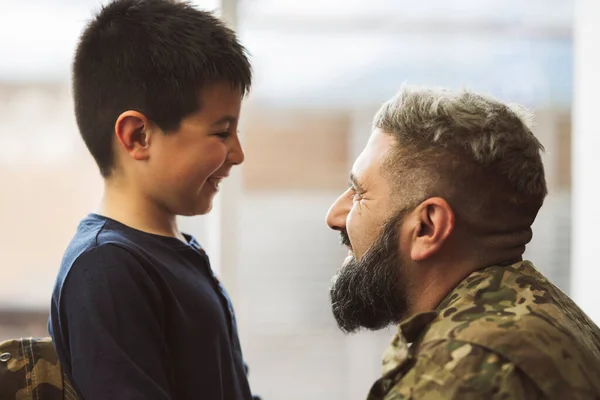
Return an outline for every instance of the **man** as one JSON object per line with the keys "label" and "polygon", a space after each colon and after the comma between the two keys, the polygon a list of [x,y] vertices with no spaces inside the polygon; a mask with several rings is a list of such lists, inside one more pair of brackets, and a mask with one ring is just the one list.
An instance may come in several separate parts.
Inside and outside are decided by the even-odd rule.
{"label": "man", "polygon": [[39,400],[76,400],[77,396],[67,377],[63,374],[62,367],[58,361],[56,352],[50,338],[21,338],[19,339],[12,339],[0,342],[0,399]]}
{"label": "man", "polygon": [[97,164],[104,183],[104,194],[96,211],[83,218],[65,252],[53,292],[49,328],[62,368],[79,396],[85,399],[252,399],[230,298],[210,267],[208,256],[196,240],[178,229],[176,216],[208,214],[221,181],[245,159],[237,133],[242,100],[251,85],[251,67],[245,51],[232,31],[212,15],[176,0],[115,0],[100,9],[84,30],[75,53],[73,68],[73,88],[76,118],[81,136]]}
{"label": "man", "polygon": [[374,330],[399,322],[399,329],[383,359],[383,377],[374,384],[367,399],[539,399],[600,399],[600,329],[563,293],[521,256],[532,237],[531,227],[547,193],[541,154],[543,148],[530,129],[523,111],[475,93],[403,87],[399,94],[383,105],[374,118],[372,136],[352,168],[349,189],[336,200],[327,214],[327,225],[341,233],[342,242],[351,251],[331,284],[332,311],[342,331],[353,332],[362,327]]}

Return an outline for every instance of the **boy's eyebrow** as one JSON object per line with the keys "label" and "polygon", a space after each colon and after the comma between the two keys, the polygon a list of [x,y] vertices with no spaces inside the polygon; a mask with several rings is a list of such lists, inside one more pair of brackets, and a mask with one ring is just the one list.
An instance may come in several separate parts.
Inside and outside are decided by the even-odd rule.
{"label": "boy's eyebrow", "polygon": [[237,118],[233,116],[229,115],[227,115],[223,117],[216,121],[212,124],[213,126],[222,125],[226,123],[228,123],[232,124],[236,122],[237,122]]}

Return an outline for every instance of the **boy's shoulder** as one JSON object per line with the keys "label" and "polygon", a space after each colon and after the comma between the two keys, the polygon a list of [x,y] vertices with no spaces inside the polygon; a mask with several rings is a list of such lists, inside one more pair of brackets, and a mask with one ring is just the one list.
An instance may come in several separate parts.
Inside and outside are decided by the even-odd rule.
{"label": "boy's shoulder", "polygon": [[[189,258],[190,250],[204,252],[193,236],[186,235],[190,243],[185,243],[176,238],[156,235],[137,230],[110,218],[96,214],[90,214],[81,220],[74,235],[64,253],[58,274],[57,285],[61,286],[75,265],[78,270],[82,268],[92,269],[101,266],[105,270],[113,265],[122,267],[126,266],[135,270],[151,268],[176,268],[182,259]],[[199,262],[195,256],[194,261]]]}
{"label": "boy's shoulder", "polygon": [[78,270],[87,269],[91,275],[95,272],[92,270],[107,261],[114,264],[134,266],[136,268],[145,268],[140,261],[146,259],[145,255],[157,252],[156,247],[142,234],[109,218],[95,214],[90,214],[81,220],[63,255],[54,289],[60,291],[64,283],[74,267]]}
{"label": "boy's shoulder", "polygon": [[122,284],[133,281],[139,282],[147,281],[152,285],[157,274],[148,274],[152,267],[158,265],[164,258],[163,250],[152,241],[152,237],[109,218],[95,214],[90,214],[81,220],[74,234],[63,255],[54,286],[53,293],[53,301],[60,303],[65,290],[86,291],[93,289],[101,291],[108,290],[105,286]]}
{"label": "boy's shoulder", "polygon": [[81,220],[74,235],[66,249],[61,264],[61,270],[68,269],[84,254],[91,251],[100,252],[107,251],[111,251],[115,245],[124,249],[134,250],[137,246],[133,246],[136,242],[129,232],[117,224],[113,223],[108,218],[95,214],[90,214]]}

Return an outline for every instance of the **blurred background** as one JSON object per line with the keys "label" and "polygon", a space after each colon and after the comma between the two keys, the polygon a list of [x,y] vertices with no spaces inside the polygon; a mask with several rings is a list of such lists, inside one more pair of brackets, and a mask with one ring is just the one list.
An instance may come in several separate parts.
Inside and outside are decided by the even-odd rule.
{"label": "blurred background", "polygon": [[[339,244],[339,235],[329,230],[324,221],[327,208],[345,188],[349,169],[368,138],[371,118],[380,104],[395,93],[403,82],[456,88],[465,87],[530,107],[536,113],[536,133],[546,148],[545,162],[550,194],[534,226],[534,237],[526,256],[563,290],[582,303],[584,310],[600,323],[594,281],[582,268],[594,264],[594,229],[576,219],[594,207],[593,195],[577,203],[570,200],[594,183],[594,109],[594,89],[583,89],[583,97],[574,94],[578,72],[595,76],[588,52],[597,52],[591,42],[600,11],[590,0],[577,19],[573,0],[430,0],[417,2],[406,0],[196,0],[198,6],[220,13],[239,33],[253,60],[255,84],[243,110],[242,135],[247,157],[244,165],[224,184],[213,213],[205,217],[181,219],[184,230],[196,235],[209,252],[235,303],[244,353],[250,366],[251,386],[266,399],[363,399],[380,372],[380,358],[393,333],[393,329],[345,336],[337,328],[330,310],[328,290],[330,280],[347,253]],[[0,253],[0,338],[47,335],[46,323],[52,286],[63,252],[80,219],[95,208],[101,192],[101,177],[77,133],[70,90],[70,63],[77,39],[86,21],[103,2],[99,0],[0,0]],[[576,32],[580,32],[586,51],[579,59],[574,54]],[[578,124],[573,125],[574,104],[583,110]],[[571,134],[579,131],[587,143]]]}

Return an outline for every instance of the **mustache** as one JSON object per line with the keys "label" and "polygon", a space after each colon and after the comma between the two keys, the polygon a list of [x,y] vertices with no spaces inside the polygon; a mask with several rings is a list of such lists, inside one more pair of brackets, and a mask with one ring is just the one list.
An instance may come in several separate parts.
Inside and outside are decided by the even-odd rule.
{"label": "mustache", "polygon": [[349,247],[351,246],[350,240],[348,235],[346,231],[345,230],[341,230],[343,231],[340,231],[340,241],[341,245]]}

